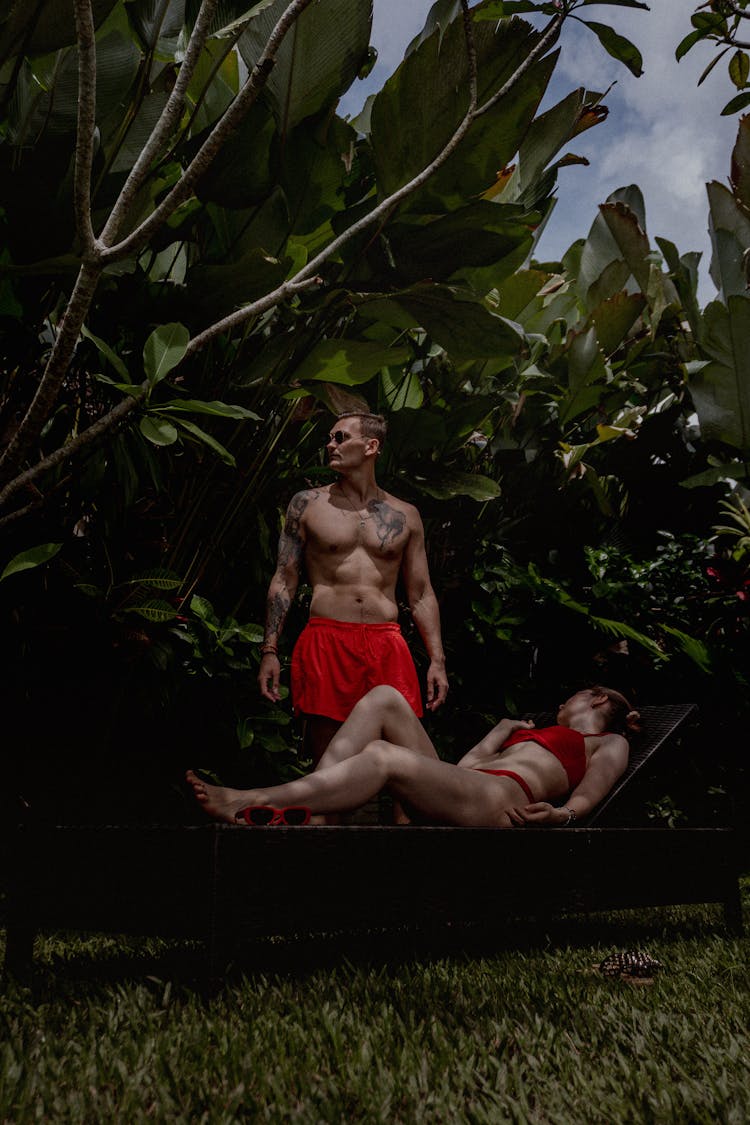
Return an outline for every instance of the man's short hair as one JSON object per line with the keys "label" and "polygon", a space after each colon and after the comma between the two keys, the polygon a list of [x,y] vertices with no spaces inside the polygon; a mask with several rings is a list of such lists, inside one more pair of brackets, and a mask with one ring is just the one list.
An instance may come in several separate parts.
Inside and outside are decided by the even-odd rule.
{"label": "man's short hair", "polygon": [[387,432],[387,423],[383,415],[370,413],[350,411],[337,415],[336,422],[346,418],[359,418],[362,437],[378,439],[381,450],[384,444]]}

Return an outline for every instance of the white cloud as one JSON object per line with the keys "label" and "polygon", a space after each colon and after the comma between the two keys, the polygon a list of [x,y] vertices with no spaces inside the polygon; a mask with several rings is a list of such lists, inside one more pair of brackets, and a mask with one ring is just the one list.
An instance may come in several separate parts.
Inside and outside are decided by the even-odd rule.
{"label": "white cloud", "polygon": [[[644,194],[650,236],[660,235],[675,243],[680,252],[702,251],[700,298],[708,301],[714,292],[708,277],[710,245],[707,233],[706,180],[726,179],[738,119],[720,117],[720,110],[734,93],[721,62],[703,86],[697,85],[700,74],[712,57],[708,46],[697,46],[678,64],[674,56],[677,45],[691,29],[692,1],[653,0],[651,12],[610,8],[590,16],[599,22],[609,23],[639,46],[644,59],[644,74],[637,79],[603,51],[594,35],[584,27],[572,28],[566,33],[558,73],[568,83],[603,90],[615,80],[617,84],[604,100],[611,110],[608,121],[587,135],[582,146],[572,145],[590,159],[590,169],[572,169],[560,179],[558,208],[539,249],[544,256],[557,256],[566,248],[576,213],[582,221],[574,238],[585,233],[599,203],[618,187],[637,182]],[[572,174],[576,174],[574,192],[570,192]]]}

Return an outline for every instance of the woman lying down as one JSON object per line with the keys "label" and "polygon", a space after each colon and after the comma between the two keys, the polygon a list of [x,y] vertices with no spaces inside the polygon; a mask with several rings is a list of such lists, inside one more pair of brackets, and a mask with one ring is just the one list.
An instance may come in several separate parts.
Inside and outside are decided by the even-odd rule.
{"label": "woman lying down", "polygon": [[266,788],[242,790],[208,784],[190,770],[186,777],[204,811],[216,819],[253,825],[304,824],[314,815],[331,815],[356,809],[385,789],[406,812],[400,819],[457,826],[523,827],[527,825],[568,826],[589,813],[604,798],[627,767],[629,749],[625,731],[636,731],[639,717],[622,694],[600,685],[578,691],[558,708],[556,725],[537,729],[531,721],[503,719],[456,764],[441,761],[424,728],[403,696],[394,687],[377,686],[359,701],[328,746],[313,773],[293,781]]}

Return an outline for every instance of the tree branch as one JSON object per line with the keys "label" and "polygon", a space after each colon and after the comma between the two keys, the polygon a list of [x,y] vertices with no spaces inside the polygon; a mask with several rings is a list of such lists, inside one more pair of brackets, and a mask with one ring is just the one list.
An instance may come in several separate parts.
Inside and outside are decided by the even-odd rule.
{"label": "tree branch", "polygon": [[464,116],[443,150],[414,178],[384,200],[370,212],[340,235],[295,275],[265,297],[237,311],[218,324],[209,327],[193,339],[188,350],[192,355],[215,337],[229,328],[237,327],[288,296],[290,285],[295,285],[319,273],[321,266],[357,235],[379,220],[403,200],[421,187],[452,154],[463,139],[475,119],[486,111],[502,96],[506,95],[528,68],[548,47],[554,39],[566,17],[564,12],[555,16],[530,54],[519,66],[500,91],[481,107],[477,109],[477,60],[472,24],[467,0],[461,0],[469,71],[469,104]]}
{"label": "tree branch", "polygon": [[78,99],[73,200],[76,225],[83,248],[84,257],[90,256],[95,245],[91,214],[91,179],[93,163],[96,109],[96,51],[94,22],[90,0],[75,0],[75,17],[78,46]]}
{"label": "tree branch", "polygon": [[[15,468],[43,423],[65,375],[82,323],[105,263],[126,256],[143,243],[191,191],[193,185],[258,94],[268,76],[281,41],[297,16],[313,0],[293,0],[279,21],[244,88],[188,168],[180,183],[145,223],[120,244],[100,251],[95,264],[84,264],[64,316],[48,367],[32,406],[2,460]],[[215,337],[238,326],[294,295],[319,283],[318,270],[349,242],[393,210],[399,203],[420,188],[445,163],[465,137],[473,122],[506,94],[553,41],[566,17],[564,10],[552,20],[532,51],[498,92],[482,106],[477,108],[477,60],[468,0],[461,0],[469,75],[469,101],[464,116],[445,146],[427,166],[334,240],[296,274],[267,295],[214,324],[190,341],[185,357],[192,356]],[[142,383],[138,394],[123,400],[74,439],[9,482],[0,494],[0,505],[44,473],[87,448],[126,417],[148,392],[148,383]],[[31,435],[32,424],[39,427]],[[90,0],[75,0],[87,4]]]}
{"label": "tree branch", "polygon": [[7,481],[23,461],[29,449],[40,433],[54,405],[71,361],[84,319],[89,308],[102,271],[102,266],[84,263],[79,272],[73,291],[58,329],[53,348],[40,383],[30,405],[15,434],[0,458],[0,480]]}
{"label": "tree branch", "polygon": [[741,19],[750,19],[750,12],[744,7],[740,8],[739,4],[734,0],[725,0],[725,6],[736,16]]}
{"label": "tree branch", "polygon": [[716,38],[716,42],[725,44],[741,49],[745,49],[750,48],[750,42],[735,39],[728,35]]}
{"label": "tree branch", "polygon": [[264,49],[240,93],[214,128],[173,189],[145,221],[120,243],[102,249],[102,260],[108,263],[130,256],[145,245],[156,231],[164,224],[182,202],[192,195],[194,186],[207,169],[227,139],[234,131],[254,103],[265,84],[275,61],[275,57],[287,33],[304,9],[309,6],[312,0],[292,0],[274,28]]}
{"label": "tree branch", "polygon": [[[138,393],[123,399],[113,408],[76,437],[10,481],[0,492],[0,508],[21,489],[30,485],[40,476],[95,444],[101,437],[124,419],[142,400],[150,388],[147,380],[138,386]],[[41,501],[29,506],[23,511],[40,506]],[[4,522],[11,517],[6,517]]]}
{"label": "tree branch", "polygon": [[[13,438],[0,457],[0,483],[9,483],[39,435],[59,394],[83,324],[103,270],[108,263],[128,256],[138,245],[145,243],[192,191],[192,186],[214,157],[224,141],[259,94],[273,65],[275,55],[288,30],[312,0],[293,0],[277,23],[256,66],[242,91],[189,166],[186,175],[146,222],[118,246],[108,249],[98,240],[93,245],[79,272],[73,292],[63,315],[51,354],[34,397]],[[203,0],[188,50],[192,49],[190,65],[194,68],[202,47],[216,0]],[[87,42],[91,17],[90,0],[74,0],[84,38],[80,58],[89,61],[94,47]],[[82,116],[91,131],[90,137],[77,138],[77,150],[93,152],[94,117],[86,110]],[[163,142],[171,127],[170,118],[165,122],[166,109],[171,105],[173,113],[179,105],[171,96],[154,132],[159,132]],[[139,175],[145,176],[152,156],[145,160],[142,152],[136,167],[140,166]],[[39,475],[47,467],[45,459],[28,471]],[[153,133],[146,146],[149,153],[154,152]],[[184,98],[184,89],[190,73],[181,87],[179,106]],[[89,214],[90,203],[86,203],[84,213]],[[0,495],[0,504],[6,495],[7,488]],[[135,183],[131,173],[128,182]],[[185,195],[178,194],[182,186]],[[13,480],[13,492],[18,491]]]}
{"label": "tree branch", "polygon": [[557,37],[566,17],[565,12],[560,11],[548,24],[534,48],[502,87],[480,107],[476,111],[475,116],[479,117],[491,109],[504,97],[523,75],[552,44]]}
{"label": "tree branch", "polygon": [[[136,195],[148,175],[152,162],[171,135],[182,113],[187,87],[192,77],[206,41],[212,19],[219,0],[203,0],[176,81],[165,106],[148,140],[139,155],[114,205],[100,236],[100,248],[110,246],[116,237],[123,221]],[[78,4],[87,0],[75,0]]]}

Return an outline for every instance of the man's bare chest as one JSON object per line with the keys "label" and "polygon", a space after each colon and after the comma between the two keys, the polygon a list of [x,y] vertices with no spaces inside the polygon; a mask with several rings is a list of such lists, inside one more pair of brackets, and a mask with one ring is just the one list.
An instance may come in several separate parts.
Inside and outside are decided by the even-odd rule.
{"label": "man's bare chest", "polygon": [[375,501],[365,509],[351,511],[331,505],[326,508],[310,513],[305,525],[307,551],[319,555],[348,554],[359,548],[379,558],[393,558],[402,556],[408,540],[408,530],[406,516],[403,511],[383,501]]}

